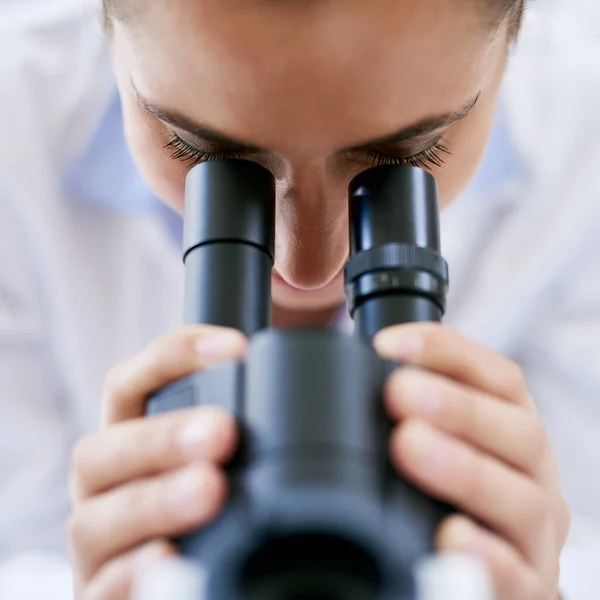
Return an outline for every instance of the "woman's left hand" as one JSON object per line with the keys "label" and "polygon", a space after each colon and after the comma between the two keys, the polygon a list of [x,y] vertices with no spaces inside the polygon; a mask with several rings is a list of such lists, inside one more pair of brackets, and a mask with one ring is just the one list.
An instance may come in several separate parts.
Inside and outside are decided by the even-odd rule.
{"label": "woman's left hand", "polygon": [[559,557],[568,532],[571,513],[559,489],[557,458],[551,448],[521,370],[513,363],[442,325],[428,323],[397,326],[386,329],[375,338],[374,345],[380,355],[411,365],[399,369],[389,378],[385,392],[386,407],[393,419],[398,421],[389,443],[392,459],[399,472],[428,495],[447,502],[468,516],[451,516],[438,529],[437,546],[440,551],[453,551],[476,555],[486,562],[494,581],[499,600],[554,600],[558,598]]}

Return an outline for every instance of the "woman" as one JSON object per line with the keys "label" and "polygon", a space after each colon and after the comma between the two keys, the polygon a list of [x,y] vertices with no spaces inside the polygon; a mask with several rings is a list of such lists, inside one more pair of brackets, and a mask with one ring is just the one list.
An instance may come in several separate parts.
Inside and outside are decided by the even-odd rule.
{"label": "woman", "polygon": [[[585,428],[598,419],[596,370],[599,291],[589,277],[598,257],[597,208],[588,179],[599,153],[586,134],[600,124],[594,109],[600,92],[583,65],[561,64],[552,27],[533,29],[503,85],[507,59],[519,31],[523,6],[519,0],[461,0],[458,4],[388,0],[307,2],[156,0],[114,0],[105,4],[106,26],[130,151],[146,182],[167,205],[182,210],[184,176],[193,163],[218,157],[240,156],[267,166],[278,180],[276,267],[272,278],[275,323],[282,327],[332,323],[344,296],[340,274],[347,255],[346,188],[351,177],[375,164],[393,162],[423,165],[437,177],[444,214],[444,252],[454,270],[447,326],[413,325],[386,330],[374,341],[379,353],[414,364],[390,378],[385,405],[398,424],[390,440],[390,454],[399,472],[430,494],[453,503],[466,514],[441,525],[437,547],[477,554],[488,562],[500,599],[554,600],[574,582],[559,579],[559,559],[570,525],[563,490],[575,514],[595,525],[598,488],[589,483],[598,450]],[[168,334],[111,370],[104,387],[102,429],[83,438],[74,454],[71,482],[70,542],[77,600],[127,598],[136,567],[173,552],[165,539],[210,521],[223,505],[228,487],[220,467],[236,448],[236,429],[229,415],[206,409],[149,420],[142,419],[144,400],[151,391],[216,361],[243,355],[245,342],[238,333],[193,326]],[[112,253],[77,292],[84,294],[75,310],[81,312],[98,281],[110,280],[114,285],[95,306],[104,319],[126,299],[131,313],[103,332],[86,319],[99,360],[117,356],[143,338],[130,321],[136,310],[145,311],[136,323],[172,318],[174,303],[153,297],[166,293],[162,270],[140,273],[139,266],[160,263],[165,272],[175,268],[163,256],[175,253],[157,220],[128,228],[105,214],[70,208],[61,226],[102,218],[101,231],[114,233],[113,246],[84,230],[63,237],[73,272],[82,274],[100,247]],[[94,380],[69,365],[70,386],[92,392]],[[133,292],[134,282],[110,279],[125,268],[139,281],[154,282]],[[143,241],[153,261],[141,263],[134,247]],[[577,105],[577,116],[567,121],[557,108]],[[479,169],[494,122],[497,127],[484,164]],[[547,74],[537,52],[553,66]],[[70,340],[71,348],[84,347],[83,340]],[[562,487],[554,447],[561,462]],[[567,83],[559,90],[552,79]],[[575,556],[582,566],[585,552]]]}

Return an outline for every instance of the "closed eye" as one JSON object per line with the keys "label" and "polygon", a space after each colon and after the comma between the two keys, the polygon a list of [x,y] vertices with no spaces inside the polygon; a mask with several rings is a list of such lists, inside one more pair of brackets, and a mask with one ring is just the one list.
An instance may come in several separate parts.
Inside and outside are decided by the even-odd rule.
{"label": "closed eye", "polygon": [[[425,169],[433,167],[441,167],[444,163],[444,157],[451,154],[448,145],[440,136],[433,141],[431,145],[415,154],[407,155],[399,155],[395,153],[382,151],[375,148],[368,148],[351,152],[355,156],[361,156],[376,166],[393,164],[414,166]],[[221,150],[215,151],[202,150],[188,143],[173,131],[170,139],[164,147],[169,151],[172,159],[182,161],[190,168],[200,163],[223,159],[244,159],[250,156],[247,151],[225,147]]]}

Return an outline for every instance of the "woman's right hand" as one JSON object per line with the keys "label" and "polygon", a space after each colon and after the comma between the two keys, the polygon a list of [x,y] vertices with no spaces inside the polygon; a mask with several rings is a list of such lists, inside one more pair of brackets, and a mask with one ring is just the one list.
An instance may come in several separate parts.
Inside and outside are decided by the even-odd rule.
{"label": "woman's right hand", "polygon": [[191,326],[159,339],[139,354],[113,368],[107,376],[104,389],[102,428],[79,441],[73,454],[70,482],[70,490],[73,508],[69,524],[69,537],[76,600],[129,600],[134,577],[156,561],[175,552],[167,540],[206,524],[218,514],[226,498],[227,482],[221,466],[233,456],[237,446],[237,431],[233,417],[215,406],[187,409],[144,419],[147,397],[167,384],[218,362],[242,357],[246,348],[246,339],[238,331],[208,326]]}

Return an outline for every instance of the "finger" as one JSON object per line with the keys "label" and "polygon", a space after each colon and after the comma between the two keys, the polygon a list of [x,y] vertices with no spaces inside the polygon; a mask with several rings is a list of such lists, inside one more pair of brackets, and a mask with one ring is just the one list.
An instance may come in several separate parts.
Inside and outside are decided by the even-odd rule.
{"label": "finger", "polygon": [[135,579],[156,566],[176,556],[175,548],[165,540],[161,540],[148,543],[140,549],[133,550],[122,555],[109,562],[101,568],[82,594],[77,595],[84,600],[130,600]]}
{"label": "finger", "polygon": [[69,537],[73,556],[78,557],[78,569],[85,580],[91,579],[101,565],[136,546],[155,538],[171,538],[181,535],[210,522],[221,509],[227,495],[227,481],[224,474],[211,465],[193,465],[175,473],[133,483],[89,500],[76,511],[69,522]]}
{"label": "finger", "polygon": [[234,418],[223,409],[207,406],[186,410],[180,410],[147,419],[138,419],[117,424],[107,429],[92,433],[78,443],[73,453],[71,471],[71,497],[75,504],[91,496],[132,480],[160,473],[196,461],[202,461],[223,464],[233,456],[238,443],[238,431]]}
{"label": "finger", "polygon": [[232,329],[203,325],[201,326],[189,326],[174,333],[169,334],[152,343],[143,351],[132,358],[119,364],[110,371],[105,380],[102,403],[103,407],[102,424],[106,425],[143,416],[148,395],[175,381],[218,362],[241,357],[245,351],[247,341],[240,332]]}
{"label": "finger", "polygon": [[486,563],[496,591],[498,600],[527,600],[540,599],[551,596],[544,596],[540,578],[532,567],[526,563],[517,551],[506,541],[481,527],[467,517],[455,515],[443,522],[438,531],[436,543],[439,552],[456,552],[477,557]]}
{"label": "finger", "polygon": [[538,541],[547,524],[550,509],[545,490],[529,478],[494,459],[461,442],[442,433],[424,422],[410,419],[396,429],[391,438],[391,454],[394,464],[409,479],[431,496],[448,503],[469,514],[500,534],[514,544],[531,563],[537,562],[540,550]]}
{"label": "finger", "polygon": [[541,481],[548,481],[554,478],[555,472],[550,456],[550,447],[544,427],[537,416],[519,406],[504,402],[488,394],[442,376],[414,368],[399,368],[388,380],[385,391],[386,406],[392,418],[398,420],[414,417],[422,419],[444,432],[460,439],[532,476]]}
{"label": "finger", "polygon": [[382,356],[401,362],[412,364],[454,379],[490,394],[535,410],[534,404],[528,389],[524,375],[516,364],[449,328],[436,323],[417,323],[390,327],[379,333],[374,340],[374,347]]}

